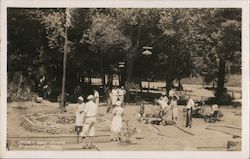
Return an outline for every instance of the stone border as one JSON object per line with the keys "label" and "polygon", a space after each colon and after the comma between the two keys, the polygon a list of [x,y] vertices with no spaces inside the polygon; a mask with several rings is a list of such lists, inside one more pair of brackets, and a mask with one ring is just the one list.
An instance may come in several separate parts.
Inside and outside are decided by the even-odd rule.
{"label": "stone border", "polygon": [[[26,114],[22,115],[22,126],[27,130],[33,132],[40,132],[52,134],[70,134],[74,133],[74,124],[66,125],[59,124],[53,125],[47,125],[41,124],[41,122],[36,121],[36,119],[38,119],[44,117],[53,115],[54,116],[74,116],[74,114],[44,114],[40,113],[41,116],[35,117],[35,120],[35,121],[30,120],[29,116],[31,116],[35,114],[40,114],[38,113],[33,113],[31,114]],[[98,117],[105,121],[101,125],[97,125],[97,130],[102,131],[109,131],[109,128],[104,129],[107,124],[110,125],[110,121],[102,117]],[[102,130],[103,129],[105,130]]]}

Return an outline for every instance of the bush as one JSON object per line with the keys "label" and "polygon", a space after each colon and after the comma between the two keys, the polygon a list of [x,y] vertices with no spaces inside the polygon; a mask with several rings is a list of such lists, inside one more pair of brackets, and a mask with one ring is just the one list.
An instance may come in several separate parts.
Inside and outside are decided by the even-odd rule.
{"label": "bush", "polygon": [[17,102],[32,101],[34,98],[35,97],[38,95],[32,92],[30,92],[24,89],[20,89],[16,90],[8,89],[7,102]]}

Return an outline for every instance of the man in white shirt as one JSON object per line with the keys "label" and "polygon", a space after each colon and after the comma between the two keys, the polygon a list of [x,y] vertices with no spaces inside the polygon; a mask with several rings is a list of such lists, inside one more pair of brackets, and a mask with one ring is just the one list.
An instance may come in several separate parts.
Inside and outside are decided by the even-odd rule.
{"label": "man in white shirt", "polygon": [[92,145],[92,141],[95,134],[96,121],[96,117],[98,108],[97,104],[92,100],[94,100],[94,96],[93,95],[89,95],[87,98],[88,101],[85,106],[84,111],[84,116],[85,120],[83,125],[83,129],[81,133],[82,138],[89,137],[89,143],[87,144],[83,144],[83,148],[86,148],[91,149]]}
{"label": "man in white shirt", "polygon": [[83,124],[83,119],[84,115],[83,112],[85,108],[85,105],[84,100],[82,96],[79,96],[78,99],[78,101],[75,114],[76,119],[75,122],[75,131],[78,135],[82,130]]}
{"label": "man in white shirt", "polygon": [[185,124],[185,127],[187,127],[191,128],[192,124],[192,111],[195,105],[194,101],[190,98],[192,97],[188,97],[188,102],[186,108]]}

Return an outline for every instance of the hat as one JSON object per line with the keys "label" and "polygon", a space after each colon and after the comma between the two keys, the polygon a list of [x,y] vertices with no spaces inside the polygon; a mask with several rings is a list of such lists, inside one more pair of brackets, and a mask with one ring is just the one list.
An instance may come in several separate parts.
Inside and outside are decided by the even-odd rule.
{"label": "hat", "polygon": [[93,95],[89,95],[87,98],[89,100],[91,100],[95,97]]}
{"label": "hat", "polygon": [[80,97],[79,95],[78,100],[84,101],[83,97],[81,95]]}

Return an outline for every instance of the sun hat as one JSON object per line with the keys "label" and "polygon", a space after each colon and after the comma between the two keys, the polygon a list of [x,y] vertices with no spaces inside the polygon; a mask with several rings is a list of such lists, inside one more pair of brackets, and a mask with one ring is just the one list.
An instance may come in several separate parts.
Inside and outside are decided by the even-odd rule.
{"label": "sun hat", "polygon": [[95,97],[93,95],[89,95],[87,98],[89,100],[91,100]]}
{"label": "sun hat", "polygon": [[80,97],[79,95],[78,100],[84,101],[83,97],[81,95]]}

